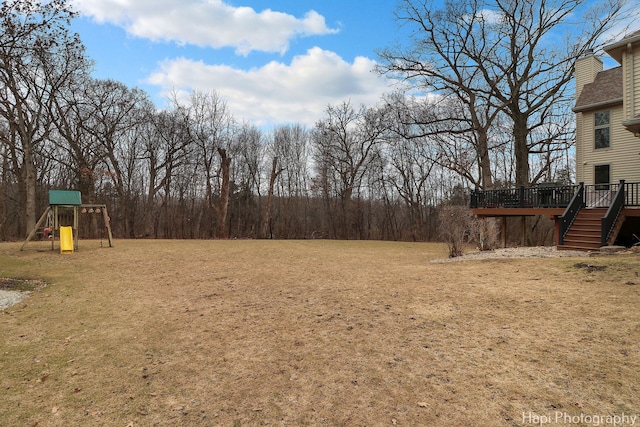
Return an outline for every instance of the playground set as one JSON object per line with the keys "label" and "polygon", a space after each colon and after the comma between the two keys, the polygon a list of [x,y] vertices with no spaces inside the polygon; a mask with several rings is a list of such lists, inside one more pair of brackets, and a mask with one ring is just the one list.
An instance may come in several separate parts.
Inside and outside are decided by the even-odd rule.
{"label": "playground set", "polygon": [[78,227],[80,214],[102,214],[104,225],[106,229],[109,247],[113,247],[113,241],[109,218],[106,205],[100,204],[81,204],[81,192],[66,190],[49,190],[49,205],[25,240],[21,248],[21,251],[29,241],[39,234],[44,238],[51,240],[52,250],[54,250],[56,238],[59,242],[60,253],[72,253],[78,249]]}

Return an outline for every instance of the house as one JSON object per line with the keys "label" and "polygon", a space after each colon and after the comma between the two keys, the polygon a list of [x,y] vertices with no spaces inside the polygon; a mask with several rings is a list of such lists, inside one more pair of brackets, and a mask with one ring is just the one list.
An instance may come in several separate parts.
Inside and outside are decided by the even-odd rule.
{"label": "house", "polygon": [[624,180],[630,182],[640,182],[640,30],[619,41],[604,48],[605,52],[617,62],[619,66],[603,71],[603,61],[592,53],[577,60],[575,67],[576,89],[576,103],[573,110],[576,114],[576,181],[588,184],[609,184]]}
{"label": "house", "polygon": [[627,246],[640,243],[640,30],[604,48],[605,53],[617,62],[617,66],[604,70],[604,62],[591,52],[575,62],[576,102],[573,110],[576,115],[576,179],[580,184],[573,186],[548,185],[508,190],[473,191],[470,205],[478,217],[503,217],[518,216],[527,216],[548,214],[556,223],[555,239],[559,249],[597,250],[604,246],[616,244]]}

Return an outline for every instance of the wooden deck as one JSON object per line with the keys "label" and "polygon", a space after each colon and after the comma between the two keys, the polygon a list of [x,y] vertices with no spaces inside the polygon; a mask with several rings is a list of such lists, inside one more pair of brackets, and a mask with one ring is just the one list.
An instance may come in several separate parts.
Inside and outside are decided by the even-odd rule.
{"label": "wooden deck", "polygon": [[[473,191],[471,195],[471,211],[478,217],[484,218],[491,217],[502,218],[502,242],[506,246],[506,218],[511,217],[522,217],[522,240],[524,245],[526,238],[526,227],[525,218],[532,216],[548,216],[555,222],[555,242],[558,248],[589,250],[597,250],[602,246],[613,244],[625,221],[631,224],[634,229],[630,232],[633,237],[640,234],[640,228],[636,231],[640,222],[640,183],[626,183],[621,180],[619,184],[589,185],[580,184],[576,186],[547,184],[534,187],[480,191]],[[570,232],[571,227],[578,215],[595,217],[579,220],[583,222],[594,222],[588,228],[583,225],[578,225]],[[598,233],[602,234],[598,240]]]}
{"label": "wooden deck", "polygon": [[522,216],[529,216],[548,215],[552,217],[558,216],[563,214],[566,208],[543,208],[539,207],[517,208],[512,208],[501,207],[497,208],[476,208],[471,210],[477,217],[499,217]]}

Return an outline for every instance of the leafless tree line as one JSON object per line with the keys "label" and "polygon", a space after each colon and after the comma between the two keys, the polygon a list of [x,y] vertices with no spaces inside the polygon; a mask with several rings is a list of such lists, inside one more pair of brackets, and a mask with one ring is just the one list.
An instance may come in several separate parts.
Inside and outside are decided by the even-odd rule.
{"label": "leafless tree line", "polygon": [[[596,29],[564,56],[541,47],[541,39],[566,16],[547,1],[492,1],[505,19],[501,26],[486,17],[486,3],[461,0],[463,8],[435,13],[423,2],[404,0],[398,18],[419,25],[411,50],[385,49],[379,72],[393,74],[413,84],[411,90],[389,94],[375,106],[357,106],[348,101],[329,106],[312,129],[299,124],[280,125],[269,131],[237,120],[217,92],[191,92],[186,98],[174,95],[168,108],[159,112],[145,92],[112,80],[91,78],[91,63],[78,36],[70,32],[69,23],[75,17],[66,0],[13,0],[4,2],[0,11],[0,154],[0,239],[19,239],[31,230],[39,213],[48,205],[48,189],[73,189],[81,191],[84,203],[106,203],[109,209],[115,236],[165,238],[312,238],[428,240],[438,238],[438,211],[444,204],[466,204],[467,189],[529,184],[541,180],[570,181],[571,128],[567,89],[573,59],[596,41]],[[90,220],[84,233],[101,233],[100,224]],[[533,2],[549,11],[534,17]],[[507,46],[512,62],[498,61]],[[563,6],[577,8],[580,2],[563,1]],[[610,12],[602,22],[608,23],[616,13]],[[521,58],[530,58],[528,68]]]}

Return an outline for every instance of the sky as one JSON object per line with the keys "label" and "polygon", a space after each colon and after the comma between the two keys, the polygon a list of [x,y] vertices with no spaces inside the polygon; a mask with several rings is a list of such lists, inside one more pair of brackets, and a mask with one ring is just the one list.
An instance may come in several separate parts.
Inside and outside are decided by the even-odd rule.
{"label": "sky", "polygon": [[[300,123],[310,127],[323,117],[328,106],[350,101],[354,106],[379,104],[383,95],[397,89],[397,83],[374,72],[378,51],[402,41],[402,30],[394,17],[399,0],[70,0],[81,16],[73,22],[73,28],[80,36],[87,49],[87,54],[95,63],[93,77],[120,81],[130,87],[139,87],[147,92],[158,108],[166,108],[172,93],[197,89],[202,92],[215,92],[225,101],[230,112],[239,122],[248,122],[261,127],[270,127],[290,123]],[[629,0],[631,25],[640,28],[640,0]]]}
{"label": "sky", "polygon": [[239,121],[246,121],[259,126],[271,126],[288,123],[300,123],[311,126],[322,117],[328,105],[349,101],[355,106],[379,103],[384,93],[392,91],[395,83],[374,72],[377,50],[394,45],[400,31],[394,17],[397,0],[73,0],[73,6],[81,15],[72,25],[87,48],[87,55],[95,62],[93,77],[120,81],[130,87],[138,87],[146,91],[159,108],[165,108],[171,92],[195,89],[205,92],[215,91],[226,103],[232,115]]}

